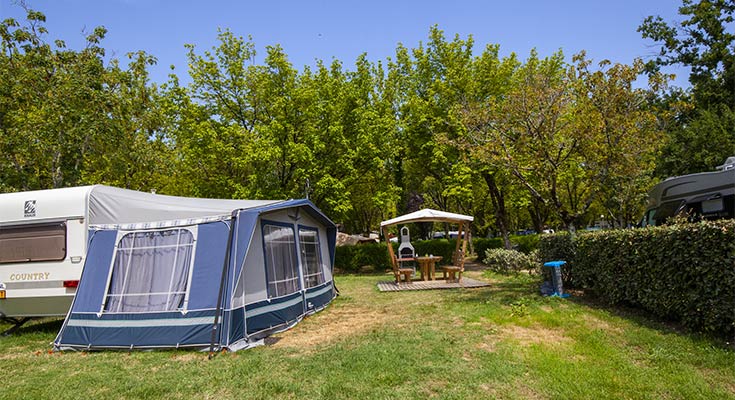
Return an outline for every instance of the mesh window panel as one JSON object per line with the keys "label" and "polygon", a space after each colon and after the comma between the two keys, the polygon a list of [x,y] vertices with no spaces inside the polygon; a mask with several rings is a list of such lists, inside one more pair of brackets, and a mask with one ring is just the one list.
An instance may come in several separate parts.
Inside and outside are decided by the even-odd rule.
{"label": "mesh window panel", "polygon": [[299,229],[299,238],[301,254],[303,265],[303,271],[305,287],[308,288],[320,285],[325,282],[320,249],[318,231],[305,229]]}
{"label": "mesh window panel", "polygon": [[295,240],[293,228],[273,225],[264,225],[264,241],[268,281],[268,293],[269,297],[278,297],[290,294],[300,290],[295,249]]}
{"label": "mesh window panel", "polygon": [[113,264],[113,270],[104,311],[113,312],[144,312],[177,310],[182,308],[187,288],[188,275],[191,267],[194,242],[192,233],[184,229],[172,229],[160,231],[138,232],[127,234],[120,239]]}

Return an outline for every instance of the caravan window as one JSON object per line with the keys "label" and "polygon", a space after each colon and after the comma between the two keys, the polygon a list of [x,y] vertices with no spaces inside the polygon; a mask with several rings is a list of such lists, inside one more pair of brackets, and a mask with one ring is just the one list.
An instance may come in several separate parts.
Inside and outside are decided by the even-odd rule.
{"label": "caravan window", "polygon": [[113,264],[104,310],[108,312],[136,312],[171,311],[183,308],[189,273],[193,259],[194,238],[192,233],[185,229],[170,229],[164,230],[128,233],[120,239]]}
{"label": "caravan window", "polygon": [[299,240],[303,269],[304,283],[306,288],[308,288],[321,285],[325,281],[320,250],[318,230],[313,229],[299,228]]}
{"label": "caravan window", "polygon": [[23,226],[0,227],[0,263],[13,263],[47,261],[60,261],[66,258],[66,225],[63,221],[58,223],[49,223],[22,225]]}
{"label": "caravan window", "polygon": [[290,294],[300,290],[298,271],[297,269],[298,265],[296,254],[294,231],[293,227],[289,226],[266,224],[263,228],[264,242],[266,262],[268,293],[269,297],[277,297]]}

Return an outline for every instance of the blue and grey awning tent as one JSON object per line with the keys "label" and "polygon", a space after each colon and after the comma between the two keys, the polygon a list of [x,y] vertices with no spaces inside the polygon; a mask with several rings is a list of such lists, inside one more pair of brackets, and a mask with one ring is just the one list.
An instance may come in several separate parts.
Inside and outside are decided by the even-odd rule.
{"label": "blue and grey awning tent", "polygon": [[[249,347],[270,334],[290,328],[305,316],[323,309],[336,296],[332,275],[337,227],[308,200],[268,201],[244,201],[182,198],[108,188],[109,196],[102,199],[110,223],[90,226],[88,253],[75,299],[54,344],[55,349],[106,349],[187,348],[236,350]],[[129,221],[136,217],[117,215],[136,210],[130,203],[145,211],[145,221],[116,224],[114,220]],[[154,219],[159,208],[165,220]]]}

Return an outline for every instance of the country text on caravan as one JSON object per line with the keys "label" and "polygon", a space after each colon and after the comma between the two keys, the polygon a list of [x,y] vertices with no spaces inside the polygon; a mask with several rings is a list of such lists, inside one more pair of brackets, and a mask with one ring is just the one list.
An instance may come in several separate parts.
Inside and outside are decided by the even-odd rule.
{"label": "country text on caravan", "polygon": [[35,273],[19,273],[11,274],[9,278],[11,282],[12,281],[19,281],[42,280],[49,280],[50,272],[37,272]]}

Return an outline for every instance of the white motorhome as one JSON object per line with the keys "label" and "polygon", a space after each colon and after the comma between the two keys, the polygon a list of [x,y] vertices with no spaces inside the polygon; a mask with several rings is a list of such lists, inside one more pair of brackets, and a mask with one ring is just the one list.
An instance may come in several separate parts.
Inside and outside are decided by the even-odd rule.
{"label": "white motorhome", "polygon": [[649,193],[649,202],[647,210],[641,222],[640,226],[652,226],[664,224],[667,219],[682,213],[686,213],[694,220],[709,219],[735,218],[735,157],[729,157],[723,165],[717,167],[716,171],[698,173],[668,178],[654,187]]}
{"label": "white motorhome", "polygon": [[89,231],[99,225],[142,223],[154,223],[158,221],[205,217],[213,215],[228,214],[231,210],[269,202],[267,201],[196,199],[146,193],[100,185],[0,194],[0,319],[18,323],[29,317],[64,316],[68,312],[79,282],[87,251]]}

